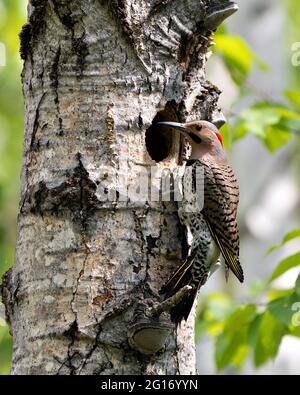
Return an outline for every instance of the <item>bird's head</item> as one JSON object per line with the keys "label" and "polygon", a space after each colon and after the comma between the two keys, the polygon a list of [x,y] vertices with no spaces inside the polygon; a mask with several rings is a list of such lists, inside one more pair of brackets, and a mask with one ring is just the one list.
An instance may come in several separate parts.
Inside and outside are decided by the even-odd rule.
{"label": "bird's head", "polygon": [[207,121],[200,120],[187,123],[167,122],[158,122],[157,125],[159,126],[166,127],[179,132],[190,142],[192,146],[198,145],[207,146],[211,146],[220,145],[223,149],[223,143],[221,135],[216,126],[211,123]]}

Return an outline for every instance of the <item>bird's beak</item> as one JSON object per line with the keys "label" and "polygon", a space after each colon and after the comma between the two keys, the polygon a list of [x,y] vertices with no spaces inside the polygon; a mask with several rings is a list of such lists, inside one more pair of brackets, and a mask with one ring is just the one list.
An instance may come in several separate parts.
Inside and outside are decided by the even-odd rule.
{"label": "bird's beak", "polygon": [[186,138],[190,138],[190,133],[191,133],[190,129],[186,128],[184,124],[175,122],[157,122],[157,125],[160,126],[169,128],[177,130],[183,134]]}

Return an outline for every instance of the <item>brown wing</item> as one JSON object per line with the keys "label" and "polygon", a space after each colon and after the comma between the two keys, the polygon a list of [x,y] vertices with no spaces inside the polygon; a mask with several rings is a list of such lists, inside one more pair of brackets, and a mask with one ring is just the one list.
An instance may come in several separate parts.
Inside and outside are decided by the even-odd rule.
{"label": "brown wing", "polygon": [[237,209],[239,198],[239,193],[238,182],[232,169],[228,164],[222,165],[218,165],[214,163],[200,160],[199,162],[204,166],[204,207],[202,212],[208,225],[213,238],[217,244],[226,263],[241,283],[244,279],[243,271],[239,261],[239,233],[237,225]]}

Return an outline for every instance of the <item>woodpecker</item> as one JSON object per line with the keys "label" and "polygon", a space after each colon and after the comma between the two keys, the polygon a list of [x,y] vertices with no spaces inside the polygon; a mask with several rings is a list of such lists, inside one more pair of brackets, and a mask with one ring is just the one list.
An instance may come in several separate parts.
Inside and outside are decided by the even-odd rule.
{"label": "woodpecker", "polygon": [[175,122],[158,122],[158,127],[165,127],[180,133],[191,143],[191,155],[185,166],[185,174],[189,170],[192,175],[191,179],[193,195],[197,196],[196,183],[195,179],[197,170],[201,169],[203,177],[204,188],[203,204],[202,210],[191,210],[191,200],[184,196],[179,206],[178,211],[179,218],[187,233],[190,237],[188,256],[172,274],[160,291],[167,299],[175,294],[186,285],[190,285],[192,290],[175,306],[171,310],[171,319],[177,326],[183,319],[187,320],[199,290],[219,265],[219,256],[223,256],[226,270],[231,270],[241,283],[244,279],[243,271],[239,261],[239,233],[237,225],[237,209],[239,198],[239,189],[237,180],[233,171],[228,162],[224,149],[221,135],[215,125],[209,122],[201,120],[183,124]]}

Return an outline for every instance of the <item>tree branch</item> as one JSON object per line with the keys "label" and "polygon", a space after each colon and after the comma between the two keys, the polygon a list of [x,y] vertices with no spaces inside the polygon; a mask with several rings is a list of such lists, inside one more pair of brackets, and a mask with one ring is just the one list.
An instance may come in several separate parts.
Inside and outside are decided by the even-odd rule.
{"label": "tree branch", "polygon": [[182,288],[174,295],[161,303],[156,305],[150,309],[150,315],[154,317],[160,316],[163,312],[165,312],[169,311],[174,307],[189,293],[192,288],[191,286],[187,285]]}

